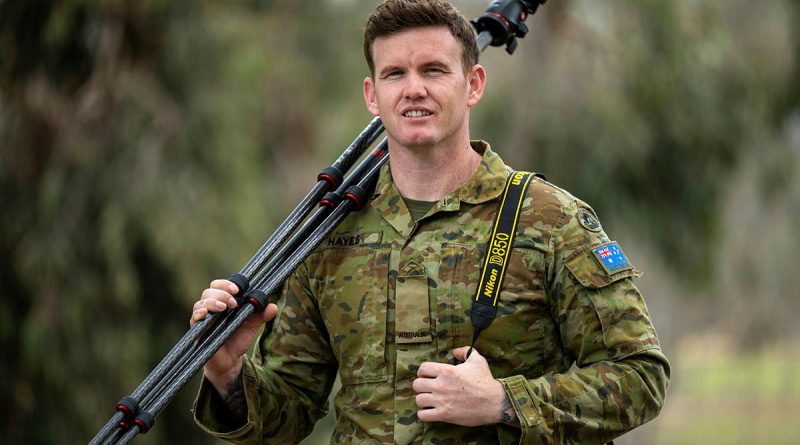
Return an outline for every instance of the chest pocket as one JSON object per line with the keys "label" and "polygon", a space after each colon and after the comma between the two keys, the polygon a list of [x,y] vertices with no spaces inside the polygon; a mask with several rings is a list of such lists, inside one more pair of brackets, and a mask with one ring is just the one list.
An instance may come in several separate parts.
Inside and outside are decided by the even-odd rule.
{"label": "chest pocket", "polygon": [[[490,326],[481,333],[475,346],[488,359],[496,378],[519,374],[532,378],[540,375],[551,362],[556,362],[560,348],[559,336],[551,315],[543,286],[544,254],[534,249],[515,247],[511,252],[497,307],[497,315]],[[480,278],[486,248],[486,244],[470,245],[450,244],[443,246],[439,274],[439,288],[431,291],[435,296],[438,327],[439,341],[439,357],[443,362],[452,360],[452,348],[471,345],[473,328],[469,315]]]}
{"label": "chest pocket", "polygon": [[318,269],[314,275],[318,283],[315,291],[323,318],[329,333],[331,345],[338,360],[341,381],[344,385],[383,381],[387,380],[386,357],[387,286],[389,250],[378,245],[326,249],[319,254]]}
{"label": "chest pocket", "polygon": [[547,295],[543,286],[544,274],[544,253],[538,250],[526,248],[514,248],[510,256],[505,277],[497,305],[497,314],[491,325],[480,334],[475,346],[490,362],[497,365],[496,377],[505,377],[519,374],[531,379],[540,376],[544,370],[559,362],[561,347],[560,337],[550,311]]}
{"label": "chest pocket", "polygon": [[427,266],[435,278],[430,289],[431,303],[434,307],[435,332],[437,339],[437,354],[440,362],[452,362],[452,349],[468,345],[472,334],[472,327],[469,315],[470,305],[477,287],[477,277],[479,270],[480,255],[474,244],[444,243],[428,258]]}

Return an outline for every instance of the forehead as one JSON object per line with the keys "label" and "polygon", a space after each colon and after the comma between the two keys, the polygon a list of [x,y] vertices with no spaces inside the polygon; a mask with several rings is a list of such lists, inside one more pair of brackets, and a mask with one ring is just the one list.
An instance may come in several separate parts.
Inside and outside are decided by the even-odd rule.
{"label": "forehead", "polygon": [[373,43],[372,50],[373,59],[377,68],[382,66],[427,63],[434,61],[445,63],[460,63],[461,48],[457,40],[446,26],[429,26],[409,29],[386,36],[376,38]]}

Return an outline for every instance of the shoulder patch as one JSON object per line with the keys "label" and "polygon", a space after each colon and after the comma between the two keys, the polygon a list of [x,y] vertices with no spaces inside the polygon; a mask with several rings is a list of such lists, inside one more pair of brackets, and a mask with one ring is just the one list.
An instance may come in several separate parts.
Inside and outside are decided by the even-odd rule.
{"label": "shoulder patch", "polygon": [[592,232],[598,232],[602,230],[600,223],[591,211],[586,208],[581,207],[578,212],[577,215],[580,225],[586,229]]}
{"label": "shoulder patch", "polygon": [[613,241],[592,249],[592,252],[597,260],[610,275],[615,273],[633,268],[630,262],[623,252],[617,242]]}

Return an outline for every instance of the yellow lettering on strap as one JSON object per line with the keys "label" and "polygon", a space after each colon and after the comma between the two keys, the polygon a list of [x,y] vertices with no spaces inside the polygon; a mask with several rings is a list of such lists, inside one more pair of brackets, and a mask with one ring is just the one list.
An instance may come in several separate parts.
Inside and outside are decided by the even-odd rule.
{"label": "yellow lettering on strap", "polygon": [[481,277],[475,299],[472,306],[471,318],[476,330],[475,335],[490,324],[496,313],[496,306],[514,239],[522,204],[527,193],[527,189],[535,174],[526,172],[514,172],[509,178],[503,193],[500,207],[494,225],[490,241],[487,245],[487,250]]}

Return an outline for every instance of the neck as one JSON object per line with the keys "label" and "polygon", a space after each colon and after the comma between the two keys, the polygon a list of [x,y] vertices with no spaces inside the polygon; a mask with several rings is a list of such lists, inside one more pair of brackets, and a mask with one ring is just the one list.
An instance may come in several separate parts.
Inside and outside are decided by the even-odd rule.
{"label": "neck", "polygon": [[450,148],[440,147],[420,147],[410,148],[394,147],[390,140],[389,150],[391,162],[390,167],[394,181],[402,196],[415,200],[426,201],[437,201],[443,198],[467,182],[478,166],[482,156],[471,148],[468,138],[461,143]]}

